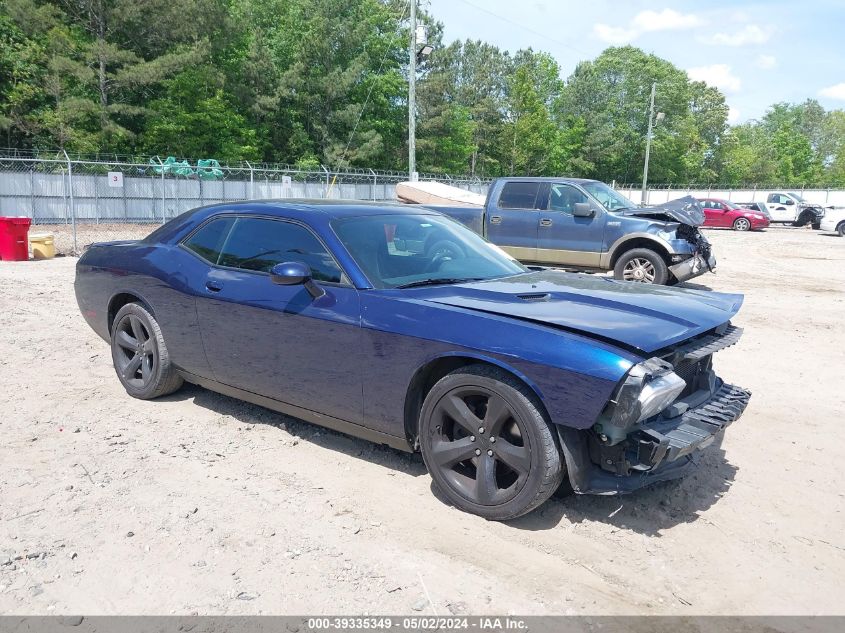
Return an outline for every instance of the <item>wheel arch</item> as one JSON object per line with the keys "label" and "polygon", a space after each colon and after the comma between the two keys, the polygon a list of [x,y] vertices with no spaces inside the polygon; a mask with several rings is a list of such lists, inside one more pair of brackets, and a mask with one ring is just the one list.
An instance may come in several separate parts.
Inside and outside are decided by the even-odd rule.
{"label": "wheel arch", "polygon": [[418,435],[419,421],[419,415],[425,398],[433,386],[446,375],[459,368],[471,365],[482,364],[501,369],[526,386],[536,397],[545,414],[548,415],[542,393],[538,386],[523,373],[507,364],[489,356],[462,352],[455,352],[438,356],[430,359],[416,370],[407,388],[404,407],[404,426],[406,438],[413,451],[417,451],[419,447]]}
{"label": "wheel arch", "polygon": [[112,296],[109,302],[107,313],[107,323],[108,333],[111,335],[114,318],[121,308],[130,303],[140,303],[151,314],[155,317],[155,313],[152,308],[149,302],[144,299],[139,293],[132,291],[125,290],[117,293]]}
{"label": "wheel arch", "polygon": [[626,238],[622,241],[614,245],[610,254],[608,269],[612,271],[620,257],[630,250],[641,248],[652,250],[662,257],[667,266],[671,266],[671,259],[669,249],[657,239],[643,235],[637,235]]}

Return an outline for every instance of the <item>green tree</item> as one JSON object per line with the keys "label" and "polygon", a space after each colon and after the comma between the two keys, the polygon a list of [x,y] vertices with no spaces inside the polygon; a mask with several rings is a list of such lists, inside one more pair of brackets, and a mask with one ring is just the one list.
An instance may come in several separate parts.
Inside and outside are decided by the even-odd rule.
{"label": "green tree", "polygon": [[820,152],[824,166],[824,174],[823,178],[826,184],[838,186],[845,186],[845,110],[835,110],[826,114],[823,126],[822,143],[820,143]]}
{"label": "green tree", "polygon": [[648,120],[649,99],[652,83],[657,82],[656,110],[665,113],[665,119],[655,128],[650,165],[650,179],[654,182],[696,182],[714,176],[719,142],[726,128],[727,108],[720,93],[699,83],[691,82],[686,73],[669,62],[631,46],[607,49],[595,60],[580,63],[567,81],[563,102],[564,111],[583,120],[587,129],[582,156],[583,166],[592,168],[588,175],[608,181],[636,181],[642,173]]}
{"label": "green tree", "polygon": [[5,133],[5,146],[10,147],[24,146],[39,131],[38,112],[46,103],[47,95],[43,87],[44,66],[46,54],[42,46],[36,41],[28,37],[12,20],[9,16],[0,14],[0,131]]}
{"label": "green tree", "polygon": [[143,147],[147,153],[196,157],[212,157],[221,160],[255,160],[260,157],[256,131],[247,125],[246,119],[229,103],[222,89],[222,77],[208,66],[198,69],[184,71],[171,80],[166,81],[166,96],[150,103],[148,123],[143,135]]}
{"label": "green tree", "polygon": [[145,96],[166,78],[197,59],[197,49],[175,50],[147,59],[123,45],[119,38],[120,18],[132,4],[126,0],[69,0],[59,3],[38,2],[34,0],[7,0],[4,7],[13,21],[45,51],[43,88],[52,104],[41,113],[40,126],[58,146],[91,152],[102,148],[125,150],[131,147],[145,110],[143,104]]}
{"label": "green tree", "polygon": [[562,172],[566,158],[565,149],[560,142],[561,129],[554,117],[563,87],[559,67],[551,56],[527,50],[519,52],[514,62],[515,67],[509,84],[507,118],[505,137],[509,150],[509,170],[511,174],[530,175],[547,175]]}

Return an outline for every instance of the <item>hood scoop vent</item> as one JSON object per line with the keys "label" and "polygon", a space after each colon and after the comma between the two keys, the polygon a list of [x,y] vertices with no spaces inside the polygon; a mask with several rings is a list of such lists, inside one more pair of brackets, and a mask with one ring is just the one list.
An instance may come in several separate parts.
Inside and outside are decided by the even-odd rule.
{"label": "hood scoop vent", "polygon": [[524,301],[537,302],[548,301],[550,297],[550,293],[526,293],[515,295],[520,299]]}

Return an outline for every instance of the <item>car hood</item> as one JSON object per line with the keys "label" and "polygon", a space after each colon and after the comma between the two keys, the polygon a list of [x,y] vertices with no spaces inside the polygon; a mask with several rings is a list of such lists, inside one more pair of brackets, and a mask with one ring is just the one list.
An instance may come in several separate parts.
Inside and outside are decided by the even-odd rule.
{"label": "car hood", "polygon": [[494,280],[415,289],[412,296],[416,299],[534,322],[579,333],[643,352],[650,353],[703,333],[726,322],[737,312],[743,301],[742,295],[720,293],[616,281],[607,277],[550,270],[543,270]]}
{"label": "car hood", "polygon": [[621,215],[653,218],[673,222],[678,222],[692,226],[701,226],[705,220],[705,214],[698,200],[690,195],[658,205],[625,209],[615,212]]}

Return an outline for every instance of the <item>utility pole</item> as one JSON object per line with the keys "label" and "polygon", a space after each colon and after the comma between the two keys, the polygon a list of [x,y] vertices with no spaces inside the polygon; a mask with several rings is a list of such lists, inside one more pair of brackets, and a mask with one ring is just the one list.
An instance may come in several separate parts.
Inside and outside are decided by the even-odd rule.
{"label": "utility pole", "polygon": [[649,163],[650,153],[650,146],[653,132],[654,112],[654,105],[656,86],[656,81],[652,85],[651,91],[648,126],[647,140],[643,176],[642,190],[641,195],[641,204],[646,204],[647,190],[647,183]]}
{"label": "utility pole", "polygon": [[416,164],[415,157],[415,103],[416,97],[415,93],[417,50],[417,19],[416,15],[417,7],[417,0],[410,0],[410,28],[409,61],[408,115],[409,133],[408,145],[409,151],[409,180],[415,181]]}

